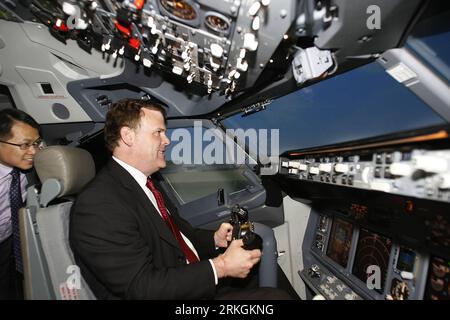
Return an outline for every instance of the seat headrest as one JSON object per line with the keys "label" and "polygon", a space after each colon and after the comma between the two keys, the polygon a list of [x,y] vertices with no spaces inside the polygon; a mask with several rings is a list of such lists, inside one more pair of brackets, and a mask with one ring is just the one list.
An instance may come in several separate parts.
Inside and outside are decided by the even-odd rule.
{"label": "seat headrest", "polygon": [[95,175],[95,165],[92,156],[88,151],[79,148],[64,146],[50,146],[36,153],[34,161],[34,165],[37,173],[42,183],[49,179],[56,179],[62,184],[62,191],[57,195],[59,196],[70,195],[78,193]]}

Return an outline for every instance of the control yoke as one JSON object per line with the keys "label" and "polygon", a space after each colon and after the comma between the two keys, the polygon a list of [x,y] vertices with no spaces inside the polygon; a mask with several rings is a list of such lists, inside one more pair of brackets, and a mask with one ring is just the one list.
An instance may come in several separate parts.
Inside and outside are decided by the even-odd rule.
{"label": "control yoke", "polygon": [[244,249],[249,250],[258,249],[262,250],[263,243],[262,239],[259,235],[254,232],[254,226],[252,222],[248,218],[248,211],[244,208],[236,204],[231,211],[231,218],[230,223],[233,227],[232,238],[233,240],[238,239],[242,239],[244,244]]}

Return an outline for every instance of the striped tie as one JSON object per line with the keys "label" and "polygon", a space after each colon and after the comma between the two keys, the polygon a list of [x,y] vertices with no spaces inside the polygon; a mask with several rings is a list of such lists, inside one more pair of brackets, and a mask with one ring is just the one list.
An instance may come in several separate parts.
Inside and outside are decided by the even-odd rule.
{"label": "striped tie", "polygon": [[22,260],[20,239],[19,222],[18,213],[19,209],[23,206],[20,183],[20,174],[19,169],[15,168],[11,171],[12,180],[10,187],[9,195],[11,212],[11,216],[13,236],[13,249],[16,265],[16,270],[21,273],[23,273],[23,265]]}

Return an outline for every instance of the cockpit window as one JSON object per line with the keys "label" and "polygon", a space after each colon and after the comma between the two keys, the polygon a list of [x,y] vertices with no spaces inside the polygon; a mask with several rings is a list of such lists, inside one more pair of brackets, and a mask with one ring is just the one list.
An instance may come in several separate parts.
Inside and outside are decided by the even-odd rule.
{"label": "cockpit window", "polygon": [[[444,120],[419,98],[388,75],[384,69],[376,61],[365,66],[297,91],[276,100],[263,111],[244,117],[238,114],[223,121],[224,126],[228,128],[258,129],[262,128],[279,129],[279,145],[280,153],[289,150],[321,146],[350,141],[414,129],[444,124]],[[258,153],[251,145],[248,146],[253,152]]]}
{"label": "cockpit window", "polygon": [[186,204],[202,198],[212,194],[216,194],[218,190],[222,188],[231,196],[249,188],[252,183],[245,174],[245,171],[249,169],[243,164],[239,165],[234,163],[235,159],[232,155],[233,150],[228,150],[220,137],[214,136],[214,132],[204,127],[194,127],[172,128],[167,130],[167,135],[171,141],[165,152],[167,167],[160,171],[165,181],[173,192],[180,204]]}
{"label": "cockpit window", "polygon": [[450,26],[446,25],[447,30],[444,29],[432,34],[418,32],[409,38],[407,42],[407,48],[409,49],[427,65],[449,83],[450,83]]}

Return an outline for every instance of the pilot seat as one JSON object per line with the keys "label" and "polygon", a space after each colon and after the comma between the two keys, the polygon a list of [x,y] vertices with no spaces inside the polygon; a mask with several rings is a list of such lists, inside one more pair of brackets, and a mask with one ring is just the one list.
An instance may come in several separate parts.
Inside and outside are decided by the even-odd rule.
{"label": "pilot seat", "polygon": [[69,245],[69,225],[70,211],[74,201],[74,197],[95,175],[95,165],[90,153],[83,149],[65,146],[50,146],[35,155],[35,168],[42,184],[39,192],[35,186],[27,188],[27,206],[19,211],[19,218],[24,269],[24,295],[26,300],[91,300],[95,297],[82,277]]}
{"label": "pilot seat", "polygon": [[[76,264],[69,242],[69,229],[70,211],[75,199],[75,195],[95,176],[95,164],[89,152],[83,149],[65,146],[50,146],[35,155],[35,169],[42,183],[40,191],[34,186],[27,188],[27,206],[19,211],[19,216],[24,272],[24,295],[26,300],[89,300],[96,298],[81,275],[80,269]],[[259,223],[255,223],[255,232],[262,237],[264,254],[259,267],[259,287],[277,287],[276,242],[271,229]]]}

